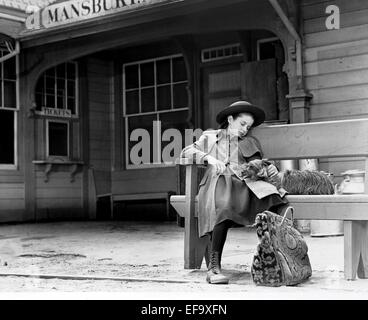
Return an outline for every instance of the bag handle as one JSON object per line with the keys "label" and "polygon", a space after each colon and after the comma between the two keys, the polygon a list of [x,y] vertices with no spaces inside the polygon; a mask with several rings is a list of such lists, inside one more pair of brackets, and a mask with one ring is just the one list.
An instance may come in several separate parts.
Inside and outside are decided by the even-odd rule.
{"label": "bag handle", "polygon": [[288,206],[284,214],[282,219],[281,224],[283,224],[289,211],[291,212],[291,220],[293,224],[294,218],[294,208],[292,206]]}

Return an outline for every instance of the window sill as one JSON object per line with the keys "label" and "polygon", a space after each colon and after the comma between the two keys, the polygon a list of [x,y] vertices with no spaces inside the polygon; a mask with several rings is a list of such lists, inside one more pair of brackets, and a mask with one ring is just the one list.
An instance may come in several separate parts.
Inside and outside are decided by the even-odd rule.
{"label": "window sill", "polygon": [[0,170],[16,170],[18,169],[17,165],[9,164],[0,164]]}
{"label": "window sill", "polygon": [[66,166],[70,166],[70,182],[74,182],[75,180],[75,175],[77,172],[79,167],[84,165],[84,161],[74,161],[68,160],[56,159],[54,160],[36,160],[32,161],[33,164],[38,165],[43,165],[45,166],[44,173],[44,182],[48,182],[49,180],[49,175],[56,166],[61,166],[59,165]]}

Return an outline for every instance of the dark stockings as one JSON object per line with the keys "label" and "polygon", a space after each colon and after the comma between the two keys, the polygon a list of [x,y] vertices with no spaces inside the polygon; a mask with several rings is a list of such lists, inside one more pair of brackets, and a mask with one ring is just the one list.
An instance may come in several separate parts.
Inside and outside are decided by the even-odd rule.
{"label": "dark stockings", "polygon": [[214,252],[220,252],[220,257],[225,243],[228,231],[228,230],[232,224],[231,220],[226,220],[216,225],[215,226],[212,233],[211,238],[211,251]]}

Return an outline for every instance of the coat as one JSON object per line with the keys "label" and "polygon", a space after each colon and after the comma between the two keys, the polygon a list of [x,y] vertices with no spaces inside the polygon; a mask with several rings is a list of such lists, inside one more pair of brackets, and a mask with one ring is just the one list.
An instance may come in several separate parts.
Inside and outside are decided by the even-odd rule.
{"label": "coat", "polygon": [[[203,132],[202,136],[194,143],[184,148],[181,153],[181,158],[185,158],[196,163],[203,163],[203,159],[206,155],[210,155],[227,164],[227,168],[223,175],[235,175],[238,179],[243,180],[248,187],[258,199],[262,199],[272,194],[276,194],[282,197],[287,193],[282,189],[278,190],[274,185],[260,180],[256,181],[242,178],[240,172],[240,166],[253,158],[262,158],[263,154],[259,142],[253,137],[247,136],[242,139],[235,137],[231,138],[226,134],[226,130],[208,130]],[[217,183],[219,176],[215,171],[213,166],[208,166],[202,179],[199,185],[199,196],[198,207],[199,225],[199,235],[202,236],[206,233],[212,231],[217,219],[216,219],[215,192]]]}

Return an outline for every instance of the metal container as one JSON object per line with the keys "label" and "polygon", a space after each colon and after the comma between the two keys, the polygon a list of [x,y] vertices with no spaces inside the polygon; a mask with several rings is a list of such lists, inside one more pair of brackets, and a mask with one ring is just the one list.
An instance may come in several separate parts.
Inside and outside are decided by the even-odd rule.
{"label": "metal container", "polygon": [[344,234],[343,227],[343,221],[339,220],[311,220],[311,234],[309,234],[313,237],[319,237],[336,236],[340,236]]}
{"label": "metal container", "polygon": [[[344,179],[341,183],[337,188],[337,194],[359,194],[364,193],[364,181],[365,171],[361,170],[349,170],[340,174],[344,176]],[[311,223],[311,236],[332,236],[343,235],[343,221],[339,220],[323,220],[319,221],[314,219]]]}
{"label": "metal container", "polygon": [[360,194],[364,193],[364,185],[365,171],[361,170],[349,170],[342,173],[341,173],[344,177],[344,179],[340,185],[338,189],[340,194]]}

